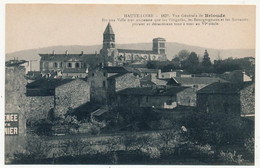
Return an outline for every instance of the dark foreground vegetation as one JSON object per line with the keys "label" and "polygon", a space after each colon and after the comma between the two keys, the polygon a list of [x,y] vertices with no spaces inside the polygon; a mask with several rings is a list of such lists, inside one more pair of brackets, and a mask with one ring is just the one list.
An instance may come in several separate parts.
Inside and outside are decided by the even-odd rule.
{"label": "dark foreground vegetation", "polygon": [[84,134],[74,130],[80,129],[81,125],[88,121],[88,119],[78,121],[71,110],[65,119],[61,119],[59,124],[72,125],[65,136],[54,136],[50,134],[46,136],[46,130],[51,130],[52,125],[55,120],[51,121],[47,124],[45,130],[42,124],[40,129],[35,125],[36,130],[41,131],[36,135],[31,136],[27,135],[28,138],[24,153],[16,153],[12,159],[12,164],[148,164],[155,165],[159,164],[186,165],[254,165],[254,122],[232,114],[217,114],[199,113],[194,109],[182,114],[177,111],[160,111],[148,108],[143,109],[133,108],[111,108],[109,112],[101,119],[104,125],[97,123],[91,123],[89,128],[91,132]]}

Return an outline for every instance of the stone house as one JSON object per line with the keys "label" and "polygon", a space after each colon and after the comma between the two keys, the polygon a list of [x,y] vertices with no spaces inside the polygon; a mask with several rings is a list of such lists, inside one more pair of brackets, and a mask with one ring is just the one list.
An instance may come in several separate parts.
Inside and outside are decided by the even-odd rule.
{"label": "stone house", "polygon": [[236,83],[247,82],[252,81],[251,77],[249,77],[246,73],[241,70],[235,70],[231,72],[226,72],[220,75],[220,77],[221,77],[226,80],[230,82]]}
{"label": "stone house", "polygon": [[[130,107],[149,107],[156,108],[169,109],[173,109],[180,105],[183,106],[187,106],[185,105],[191,106],[194,98],[196,94],[189,94],[191,88],[187,87],[178,86],[172,87],[166,87],[156,86],[158,87],[154,87],[150,88],[149,87],[135,88],[128,88],[120,91],[116,93],[117,97],[117,102],[118,106],[126,106],[126,105]],[[184,102],[182,101],[185,100]]]}
{"label": "stone house", "polygon": [[131,68],[121,67],[105,67],[99,66],[95,68],[90,70],[88,74],[88,81],[90,82],[91,88],[91,100],[97,102],[97,103],[106,104],[107,102],[108,81],[107,79],[113,76],[118,75],[124,74],[128,73],[133,74],[134,69],[133,71]]}
{"label": "stone house", "polygon": [[199,112],[218,113],[226,113],[235,114],[239,115],[249,113],[254,114],[254,85],[252,82],[238,83],[221,83],[217,82],[203,88],[197,92],[197,109]]}
{"label": "stone house", "polygon": [[62,116],[66,113],[69,108],[75,108],[85,103],[90,101],[90,87],[89,83],[84,80],[80,79],[40,79],[26,85],[26,96],[31,100],[29,101],[30,107],[30,113],[34,114],[37,119],[47,118],[48,112],[52,109],[54,109],[54,114],[57,116]]}
{"label": "stone house", "polygon": [[116,98],[115,93],[127,88],[131,88],[140,87],[140,81],[138,76],[136,76],[132,73],[122,73],[124,74],[119,74],[112,76],[110,76],[107,80],[108,85],[107,86],[107,92],[108,96],[109,104],[113,102],[114,102],[115,98]]}

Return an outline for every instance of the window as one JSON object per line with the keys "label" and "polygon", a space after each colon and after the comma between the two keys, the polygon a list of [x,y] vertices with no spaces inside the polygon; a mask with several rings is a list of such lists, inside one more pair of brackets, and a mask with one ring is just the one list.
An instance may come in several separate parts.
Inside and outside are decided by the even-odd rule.
{"label": "window", "polygon": [[106,77],[106,73],[104,72],[103,71],[103,76]]}
{"label": "window", "polygon": [[61,67],[63,67],[63,63],[61,61],[60,66]]}
{"label": "window", "polygon": [[160,49],[160,54],[165,54],[165,50],[164,49]]}
{"label": "window", "polygon": [[75,66],[77,68],[79,68],[79,63],[76,63]]}
{"label": "window", "polygon": [[58,64],[55,62],[53,65],[54,68],[57,68]]}
{"label": "window", "polygon": [[44,68],[48,68],[48,62],[45,62],[44,64]]}
{"label": "window", "polygon": [[69,63],[66,65],[70,68],[73,66],[71,65],[73,64]]}
{"label": "window", "polygon": [[106,84],[104,80],[103,83],[103,87],[106,87]]}
{"label": "window", "polygon": [[149,100],[149,97],[147,95],[146,97],[146,101],[148,104]]}
{"label": "window", "polygon": [[164,48],[165,47],[165,43],[159,43],[160,47]]}
{"label": "window", "polygon": [[167,101],[167,105],[172,105],[172,100],[171,99]]}
{"label": "window", "polygon": [[92,77],[93,76],[96,74],[92,73]]}

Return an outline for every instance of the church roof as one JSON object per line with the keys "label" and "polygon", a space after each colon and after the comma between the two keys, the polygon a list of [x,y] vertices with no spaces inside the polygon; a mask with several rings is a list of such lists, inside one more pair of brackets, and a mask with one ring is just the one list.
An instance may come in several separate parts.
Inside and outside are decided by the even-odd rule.
{"label": "church roof", "polygon": [[159,40],[162,41],[166,41],[165,38],[157,37],[159,38],[154,38],[153,41]]}
{"label": "church roof", "polygon": [[114,34],[112,27],[110,24],[109,22],[103,34]]}
{"label": "church roof", "polygon": [[130,53],[145,54],[156,54],[154,51],[150,50],[140,50],[126,49],[117,49],[119,53]]}

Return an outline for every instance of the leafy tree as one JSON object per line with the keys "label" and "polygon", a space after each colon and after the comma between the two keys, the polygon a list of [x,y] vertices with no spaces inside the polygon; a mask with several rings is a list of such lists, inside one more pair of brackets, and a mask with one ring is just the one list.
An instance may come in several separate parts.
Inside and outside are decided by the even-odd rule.
{"label": "leafy tree", "polygon": [[215,157],[217,157],[222,149],[232,148],[243,147],[245,139],[250,136],[250,135],[253,130],[252,126],[245,120],[240,117],[233,114],[229,114],[200,113],[192,114],[188,117],[186,125],[188,132],[188,136],[191,141],[204,145],[208,144],[215,148]]}
{"label": "leafy tree", "polygon": [[206,49],[205,51],[202,62],[202,66],[206,68],[209,68],[211,65],[211,63],[209,55]]}
{"label": "leafy tree", "polygon": [[182,68],[183,68],[190,72],[191,73],[199,73],[198,71],[199,63],[199,59],[196,53],[195,52],[191,52],[189,56],[186,60],[182,61]]}
{"label": "leafy tree", "polygon": [[184,60],[188,59],[188,58],[191,53],[187,50],[182,50],[180,51],[179,51],[178,55],[177,55],[180,61],[184,61]]}

